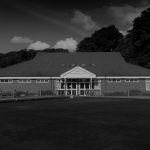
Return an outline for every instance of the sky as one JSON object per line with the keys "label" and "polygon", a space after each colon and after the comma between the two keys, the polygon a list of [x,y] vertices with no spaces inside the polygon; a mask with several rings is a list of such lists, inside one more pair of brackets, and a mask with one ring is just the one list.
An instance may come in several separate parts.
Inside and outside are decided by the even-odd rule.
{"label": "sky", "polygon": [[77,0],[73,1],[69,0],[52,0],[48,1],[44,0],[1,0],[0,3],[0,53],[6,53],[10,51],[17,51],[25,48],[39,50],[47,48],[61,48],[68,49],[72,52],[74,52],[78,43],[83,39],[91,35],[95,31],[113,24],[118,28],[121,33],[126,34],[127,30],[131,29],[134,18],[140,16],[141,12],[150,6],[150,0]]}

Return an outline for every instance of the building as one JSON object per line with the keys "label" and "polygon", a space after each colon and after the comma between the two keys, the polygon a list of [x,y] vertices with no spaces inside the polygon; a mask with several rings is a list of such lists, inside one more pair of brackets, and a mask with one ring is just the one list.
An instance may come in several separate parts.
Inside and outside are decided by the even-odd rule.
{"label": "building", "polygon": [[27,91],[33,93],[37,93],[41,91],[49,91],[56,95],[71,95],[78,96],[103,95],[118,92],[126,94],[130,94],[128,92],[132,90],[139,91],[145,93],[150,93],[150,70],[134,65],[127,63],[118,52],[103,52],[81,53],[57,53],[39,52],[34,59],[4,68],[0,70],[0,89],[2,92]]}

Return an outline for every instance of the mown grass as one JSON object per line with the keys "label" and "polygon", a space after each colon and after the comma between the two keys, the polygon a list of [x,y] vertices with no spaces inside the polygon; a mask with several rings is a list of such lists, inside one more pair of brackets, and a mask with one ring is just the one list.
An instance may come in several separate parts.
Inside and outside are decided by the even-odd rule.
{"label": "mown grass", "polygon": [[133,100],[113,99],[87,98],[75,98],[73,99],[67,99],[35,101],[26,102],[6,103],[0,103],[0,150],[150,150],[150,100]]}

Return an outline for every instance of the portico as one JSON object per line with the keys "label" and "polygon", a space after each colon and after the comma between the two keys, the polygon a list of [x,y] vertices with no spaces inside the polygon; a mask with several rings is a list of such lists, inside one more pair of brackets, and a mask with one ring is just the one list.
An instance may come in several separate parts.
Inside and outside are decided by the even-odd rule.
{"label": "portico", "polygon": [[64,73],[60,76],[61,78],[57,83],[57,91],[58,95],[66,95],[81,96],[100,95],[101,93],[101,85],[100,80],[96,79],[96,75],[81,67],[78,67],[78,66]]}

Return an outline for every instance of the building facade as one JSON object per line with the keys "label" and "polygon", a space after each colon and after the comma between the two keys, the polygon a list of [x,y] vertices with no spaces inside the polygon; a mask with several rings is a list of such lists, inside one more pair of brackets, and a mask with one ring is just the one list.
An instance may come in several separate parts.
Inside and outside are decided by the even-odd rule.
{"label": "building facade", "polygon": [[21,92],[26,91],[24,92],[40,94],[45,91],[49,92],[49,94],[56,95],[64,95],[71,96],[69,95],[78,96],[98,96],[118,94],[127,95],[137,93],[150,94],[150,70],[137,66],[128,63],[124,61],[120,54],[116,52],[107,53],[103,52],[95,53],[76,53],[72,54],[68,53],[44,53],[38,53],[36,57],[32,60],[11,66],[0,70],[0,92],[12,92],[12,93],[20,91]]}

